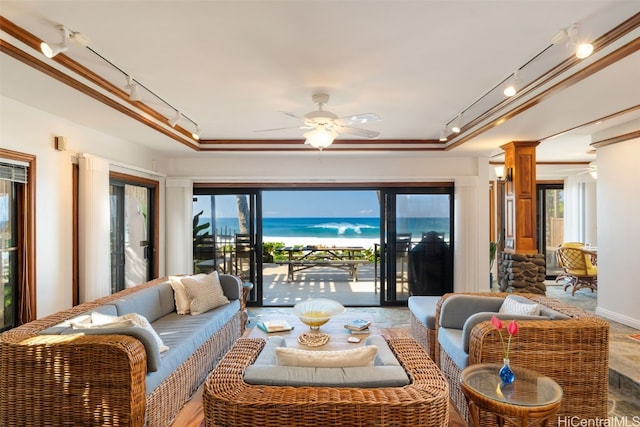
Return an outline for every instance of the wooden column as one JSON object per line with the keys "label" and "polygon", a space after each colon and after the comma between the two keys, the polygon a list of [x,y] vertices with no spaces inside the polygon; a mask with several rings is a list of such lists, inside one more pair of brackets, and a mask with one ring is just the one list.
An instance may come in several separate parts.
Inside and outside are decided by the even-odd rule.
{"label": "wooden column", "polygon": [[540,141],[512,141],[500,147],[505,151],[505,174],[506,178],[505,187],[505,252],[525,254],[531,254],[538,253],[536,234],[536,148]]}

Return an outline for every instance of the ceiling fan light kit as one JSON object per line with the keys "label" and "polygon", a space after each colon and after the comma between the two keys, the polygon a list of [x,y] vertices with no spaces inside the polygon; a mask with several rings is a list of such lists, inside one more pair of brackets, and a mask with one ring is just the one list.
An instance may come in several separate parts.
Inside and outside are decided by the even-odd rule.
{"label": "ceiling fan light kit", "polygon": [[380,117],[372,113],[366,113],[341,117],[332,112],[323,109],[323,105],[329,101],[329,95],[322,93],[312,94],[312,101],[318,105],[318,109],[310,112],[301,117],[289,112],[282,112],[287,116],[303,120],[303,125],[292,128],[281,128],[265,129],[260,131],[277,131],[289,129],[302,129],[309,130],[302,135],[305,137],[305,144],[321,149],[328,147],[332,144],[336,137],[343,133],[359,137],[372,139],[378,137],[380,132],[360,128],[352,127],[353,124],[362,124],[380,120]]}
{"label": "ceiling fan light kit", "polygon": [[305,143],[310,145],[321,150],[330,146],[338,135],[335,131],[329,130],[323,126],[319,126],[314,129],[305,133],[302,135],[306,138]]}

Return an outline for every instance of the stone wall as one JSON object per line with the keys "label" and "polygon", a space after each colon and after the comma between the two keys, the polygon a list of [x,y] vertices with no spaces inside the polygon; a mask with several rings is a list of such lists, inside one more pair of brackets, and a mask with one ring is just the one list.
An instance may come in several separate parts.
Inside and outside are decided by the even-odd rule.
{"label": "stone wall", "polygon": [[546,271],[546,264],[544,254],[521,254],[500,252],[498,257],[499,289],[502,292],[546,294],[546,287],[544,283]]}

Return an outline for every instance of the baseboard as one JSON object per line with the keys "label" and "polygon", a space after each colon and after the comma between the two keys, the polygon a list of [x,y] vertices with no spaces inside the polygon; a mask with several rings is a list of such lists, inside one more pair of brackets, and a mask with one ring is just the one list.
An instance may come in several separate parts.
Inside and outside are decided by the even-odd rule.
{"label": "baseboard", "polygon": [[600,316],[605,318],[628,326],[636,329],[640,329],[640,320],[636,319],[599,307],[597,307],[595,313]]}

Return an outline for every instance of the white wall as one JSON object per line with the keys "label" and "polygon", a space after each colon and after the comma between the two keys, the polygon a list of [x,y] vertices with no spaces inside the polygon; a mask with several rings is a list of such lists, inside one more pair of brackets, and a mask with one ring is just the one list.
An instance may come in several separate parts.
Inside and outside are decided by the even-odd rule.
{"label": "white wall", "polygon": [[[85,152],[120,163],[145,168],[149,167],[150,161],[157,155],[149,150],[82,126],[57,116],[52,115],[5,97],[0,97],[0,147],[36,156],[36,245],[37,317],[41,317],[72,306],[72,167],[77,153]],[[68,143],[67,151],[62,152],[54,150],[54,136],[66,136]],[[113,169],[133,175],[150,177],[150,175],[120,167],[114,165]],[[160,257],[163,261],[160,267],[162,272],[164,265],[164,253],[160,252]],[[161,180],[161,203],[163,198],[163,179],[154,177]],[[164,221],[161,208],[161,226]],[[161,240],[159,247],[164,248]]]}
{"label": "white wall", "polygon": [[489,287],[489,167],[487,158],[449,157],[431,152],[419,153],[368,153],[364,152],[350,153],[319,152],[313,153],[225,153],[208,158],[198,157],[171,159],[167,165],[168,176],[203,182],[242,183],[373,183],[396,182],[455,182],[455,201],[454,292],[488,291]]}
{"label": "white wall", "polygon": [[598,248],[598,305],[596,313],[612,320],[640,329],[640,312],[638,306],[640,287],[640,276],[635,268],[638,264],[638,245],[640,241],[640,176],[637,169],[640,156],[640,139],[634,140],[598,148],[597,153],[598,176],[597,181],[597,200],[598,218],[597,222]]}
{"label": "white wall", "polygon": [[[165,225],[165,179],[145,172],[152,168],[151,159],[157,159],[157,165],[168,178],[180,178],[203,182],[276,182],[321,183],[342,182],[378,183],[387,182],[456,182],[456,203],[465,198],[464,209],[456,213],[457,217],[455,247],[457,252],[465,254],[465,259],[456,267],[454,289],[458,291],[480,291],[488,288],[488,195],[489,189],[488,158],[448,157],[442,153],[343,153],[339,156],[329,151],[313,153],[229,153],[223,154],[199,153],[189,158],[167,159],[150,150],[6,98],[2,98],[0,117],[0,146],[37,156],[36,209],[36,238],[37,316],[41,317],[71,306],[72,298],[72,165],[77,154],[83,152],[108,159],[112,164],[111,169],[160,180],[160,275],[165,273],[166,230],[172,224]],[[68,139],[67,151],[59,152],[54,149],[54,138],[58,134]]]}

